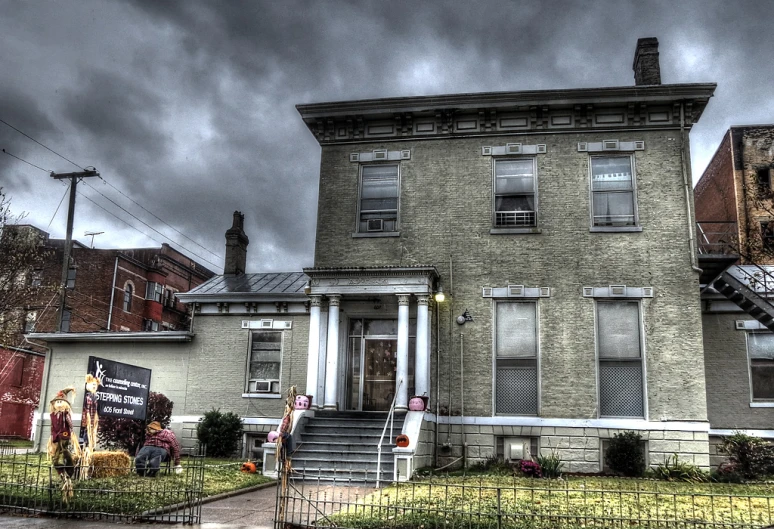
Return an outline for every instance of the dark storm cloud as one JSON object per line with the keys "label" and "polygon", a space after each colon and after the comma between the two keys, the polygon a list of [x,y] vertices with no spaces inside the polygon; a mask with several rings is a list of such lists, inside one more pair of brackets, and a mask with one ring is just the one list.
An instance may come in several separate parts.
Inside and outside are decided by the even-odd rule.
{"label": "dark storm cloud", "polygon": [[[182,232],[221,255],[233,210],[245,212],[251,270],[289,270],[312,265],[320,149],[294,109],[298,103],[396,96],[487,91],[633,85],[631,65],[637,37],[658,36],[664,83],[719,82],[718,91],[691,137],[695,166],[700,172],[729,124],[774,122],[773,69],[767,67],[774,44],[771,2],[643,1],[639,2],[587,1],[425,1],[287,1],[163,2],[13,4],[0,23],[9,52],[0,56],[0,71],[17,73],[0,79],[0,117],[8,116],[83,165],[97,165],[105,179]],[[17,163],[0,167],[0,185],[16,177],[20,201],[45,226],[63,190],[43,173]],[[75,229],[106,229],[110,235],[100,242],[113,246],[155,244],[80,198]],[[95,181],[90,184],[184,246],[220,265],[220,260],[187,241],[105,185]],[[48,168],[74,170],[63,161],[0,129],[0,138]],[[127,216],[84,185],[81,192],[123,218]],[[62,212],[51,229],[61,236]],[[153,239],[164,239],[129,218]]]}

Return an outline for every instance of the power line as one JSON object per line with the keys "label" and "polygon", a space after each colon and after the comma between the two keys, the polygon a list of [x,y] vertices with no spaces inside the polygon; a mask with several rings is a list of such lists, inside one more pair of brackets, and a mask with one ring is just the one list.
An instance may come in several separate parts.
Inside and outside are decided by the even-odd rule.
{"label": "power line", "polygon": [[[143,235],[160,244],[162,244],[162,242],[143,232],[136,227],[126,221],[127,220],[122,219],[89,197],[78,191],[79,195],[88,200],[101,209],[118,220],[137,231]],[[143,221],[119,206],[118,207],[143,224],[155,232],[177,245],[178,243],[174,241],[170,238],[157,230],[153,228]],[[222,268],[222,266],[214,263],[184,247],[183,248],[187,251],[205,262],[217,268]]]}
{"label": "power line", "polygon": [[2,119],[0,119],[0,123],[2,123],[6,125],[34,142],[48,150],[54,154],[85,171],[86,169],[69,159],[50,148],[45,145],[39,141],[20,130]]}
{"label": "power line", "polygon": [[[142,209],[167,226],[177,233],[206,251],[219,259],[223,260],[223,257],[207,248],[178,230],[134,200],[102,177],[100,178],[103,182],[111,187],[119,193]],[[86,184],[89,187],[96,190],[93,186]]]}
{"label": "power line", "polygon": [[4,148],[3,147],[2,152],[10,156],[31,166],[45,172],[50,174],[52,172],[41,167],[21,158],[11,153]]}

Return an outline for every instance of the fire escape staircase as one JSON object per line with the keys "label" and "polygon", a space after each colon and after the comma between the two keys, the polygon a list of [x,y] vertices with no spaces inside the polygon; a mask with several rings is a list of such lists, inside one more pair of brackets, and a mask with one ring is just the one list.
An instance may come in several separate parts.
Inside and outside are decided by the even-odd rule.
{"label": "fire escape staircase", "polygon": [[766,299],[759,295],[741,281],[732,275],[728,271],[724,271],[721,275],[716,278],[712,284],[715,289],[737,305],[744,311],[749,314],[774,333],[774,306]]}

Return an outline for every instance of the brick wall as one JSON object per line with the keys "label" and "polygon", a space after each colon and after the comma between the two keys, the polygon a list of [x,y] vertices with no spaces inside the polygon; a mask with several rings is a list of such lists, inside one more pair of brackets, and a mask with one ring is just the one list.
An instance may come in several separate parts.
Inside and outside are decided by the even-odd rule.
{"label": "brick wall", "polygon": [[[451,287],[449,260],[453,261],[453,295],[451,301],[441,304],[440,363],[441,404],[452,392],[452,414],[460,413],[460,372],[464,372],[466,415],[492,416],[492,301],[481,297],[481,287],[514,284],[552,287],[551,297],[539,301],[540,325],[542,417],[597,418],[597,398],[593,300],[581,297],[581,287],[617,284],[655,287],[655,298],[642,301],[650,420],[707,420],[697,276],[690,268],[689,230],[680,160],[680,137],[678,131],[650,131],[617,135],[621,141],[645,140],[646,150],[635,154],[638,202],[642,233],[590,233],[588,154],[577,152],[577,142],[609,140],[610,134],[573,134],[396,142],[387,144],[323,147],[315,259],[315,267],[433,264],[438,268],[447,293]],[[547,144],[547,154],[537,155],[540,235],[491,235],[492,193],[492,158],[481,155],[481,146],[510,143]],[[411,160],[401,162],[401,222],[399,238],[353,238],[357,208],[358,164],[349,162],[349,153],[376,149],[411,150]],[[475,321],[462,327],[447,323],[468,308]],[[431,369],[435,385],[435,364]]]}
{"label": "brick wall", "polygon": [[732,154],[730,140],[730,134],[725,134],[721,143],[697,184],[694,190],[695,204],[695,217],[698,222],[707,221],[737,221],[737,211],[734,206],[735,194]]}

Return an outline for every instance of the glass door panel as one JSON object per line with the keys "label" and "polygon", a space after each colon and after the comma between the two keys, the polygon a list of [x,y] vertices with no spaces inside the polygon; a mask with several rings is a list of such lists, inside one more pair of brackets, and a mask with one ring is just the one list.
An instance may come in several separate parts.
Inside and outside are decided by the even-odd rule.
{"label": "glass door panel", "polygon": [[349,342],[347,365],[347,395],[346,409],[353,410],[360,410],[361,392],[362,349],[361,345],[362,339],[359,337],[351,337]]}
{"label": "glass door panel", "polygon": [[397,340],[389,338],[364,338],[363,363],[363,378],[362,411],[388,411],[394,397],[397,365]]}

